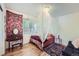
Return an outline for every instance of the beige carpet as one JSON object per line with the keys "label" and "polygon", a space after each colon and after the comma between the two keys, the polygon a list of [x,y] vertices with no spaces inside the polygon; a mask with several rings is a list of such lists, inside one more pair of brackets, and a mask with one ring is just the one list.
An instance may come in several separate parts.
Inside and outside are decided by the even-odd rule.
{"label": "beige carpet", "polygon": [[25,45],[24,46],[22,49],[18,49],[13,52],[10,52],[5,55],[6,56],[49,56],[47,53],[42,51],[34,45],[30,43],[29,43]]}

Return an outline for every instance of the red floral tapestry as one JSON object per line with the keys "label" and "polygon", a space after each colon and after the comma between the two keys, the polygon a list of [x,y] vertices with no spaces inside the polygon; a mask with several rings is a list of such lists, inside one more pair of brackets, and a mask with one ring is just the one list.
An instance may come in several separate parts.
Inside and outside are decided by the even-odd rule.
{"label": "red floral tapestry", "polygon": [[6,11],[6,34],[7,36],[11,36],[12,34],[13,29],[16,28],[19,30],[19,34],[22,34],[23,33],[22,22],[22,18],[23,16],[9,11],[7,9]]}

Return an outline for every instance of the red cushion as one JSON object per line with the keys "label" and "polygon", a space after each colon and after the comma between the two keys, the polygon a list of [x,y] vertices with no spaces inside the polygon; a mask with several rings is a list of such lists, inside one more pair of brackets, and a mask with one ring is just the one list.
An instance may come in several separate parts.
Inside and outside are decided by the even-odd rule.
{"label": "red cushion", "polygon": [[52,39],[46,39],[43,44],[43,47],[46,47],[52,43],[55,43],[55,36],[53,36]]}

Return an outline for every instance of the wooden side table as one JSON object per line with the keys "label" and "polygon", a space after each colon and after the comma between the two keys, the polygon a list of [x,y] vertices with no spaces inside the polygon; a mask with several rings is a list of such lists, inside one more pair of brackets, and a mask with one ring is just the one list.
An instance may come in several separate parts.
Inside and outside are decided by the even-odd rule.
{"label": "wooden side table", "polygon": [[[23,46],[23,40],[21,39],[22,40],[18,39],[19,40],[15,39],[17,40],[6,40],[8,43],[8,51],[10,52],[12,48],[12,52],[13,50],[16,46],[16,45],[20,45],[18,46],[22,48]],[[11,42],[16,42],[13,44],[11,44]],[[22,41],[20,42],[17,41]]]}

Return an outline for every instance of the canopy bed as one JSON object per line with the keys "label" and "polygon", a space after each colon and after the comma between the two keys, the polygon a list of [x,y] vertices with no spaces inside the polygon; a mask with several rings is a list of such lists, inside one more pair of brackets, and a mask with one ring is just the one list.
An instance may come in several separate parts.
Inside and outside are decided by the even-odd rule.
{"label": "canopy bed", "polygon": [[[52,38],[47,39],[43,42],[41,40],[39,36],[35,35],[33,35],[32,37],[31,35],[30,43],[32,43],[37,46],[40,50],[44,51],[49,55],[54,56],[58,56],[62,55],[62,50],[64,49],[64,45],[56,43],[55,42],[55,36],[50,37]],[[42,45],[43,44],[43,47]]]}

